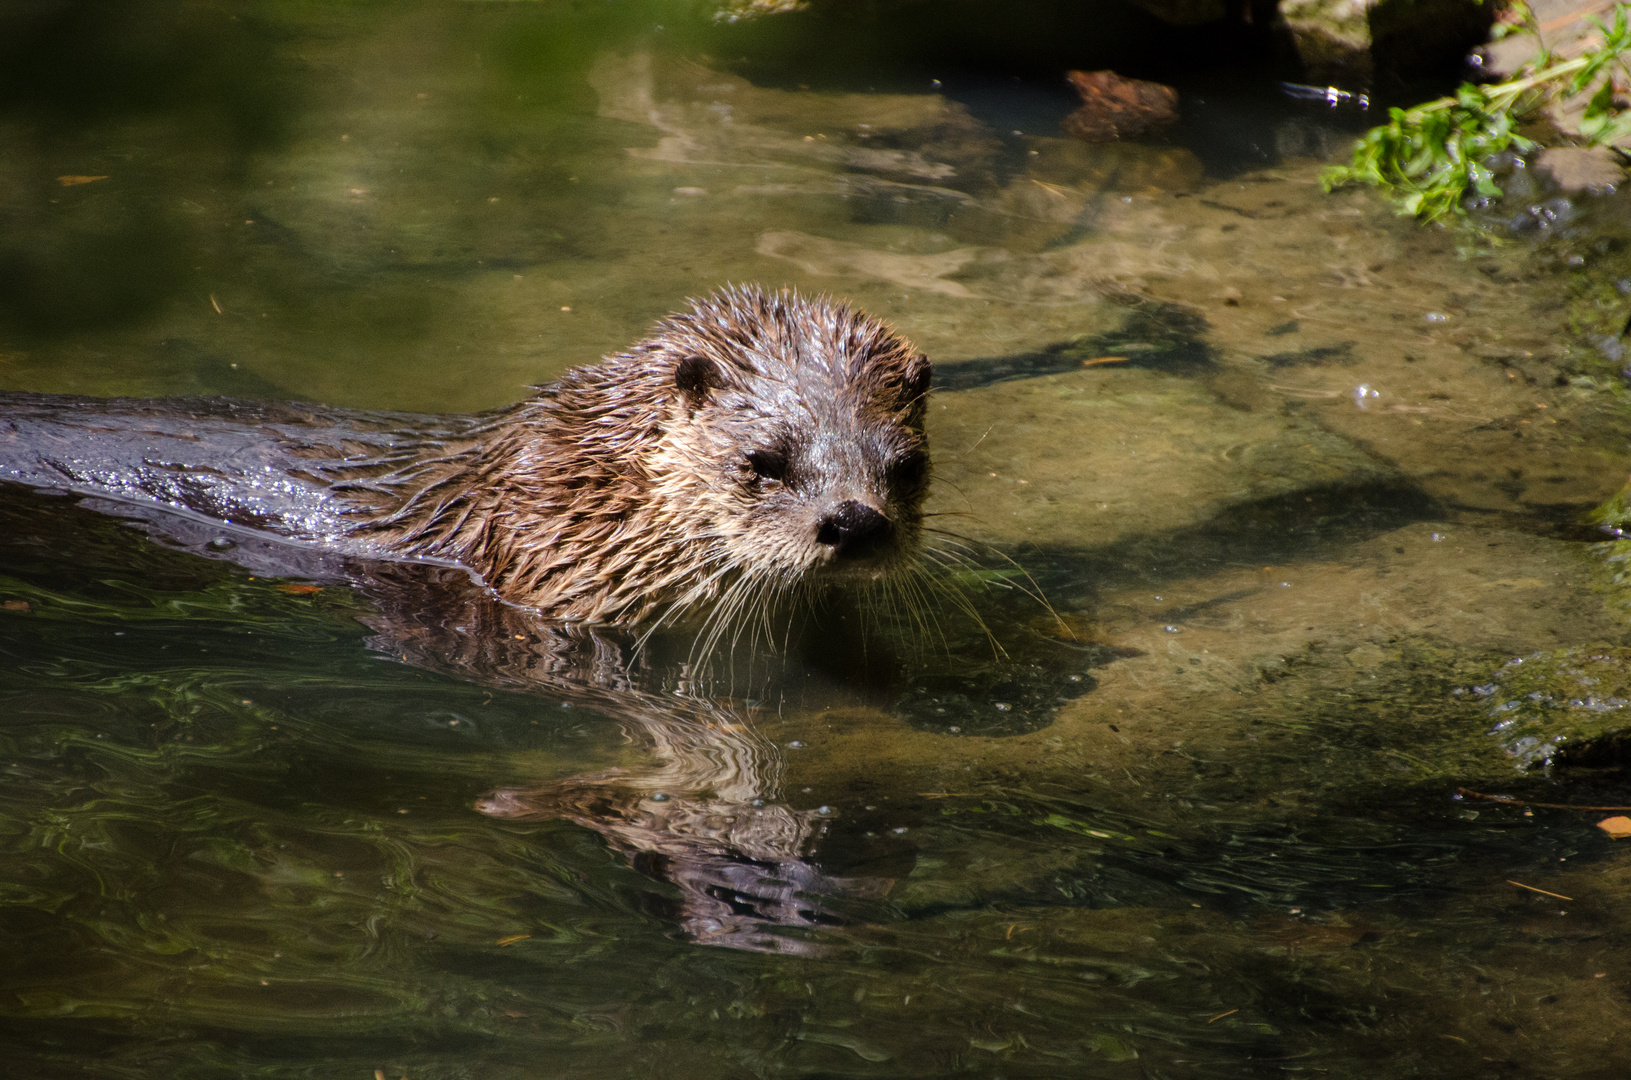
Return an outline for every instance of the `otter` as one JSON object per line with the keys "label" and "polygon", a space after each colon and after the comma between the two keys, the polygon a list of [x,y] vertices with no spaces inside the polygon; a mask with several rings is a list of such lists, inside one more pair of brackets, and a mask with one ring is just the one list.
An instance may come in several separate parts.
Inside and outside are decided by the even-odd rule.
{"label": "otter", "polygon": [[[662,320],[633,348],[571,371],[513,407],[469,418],[422,417],[270,403],[100,400],[28,394],[0,394],[0,479],[112,499],[177,543],[259,568],[311,573],[323,556],[423,562],[460,567],[500,599],[554,621],[621,626],[728,618],[822,586],[883,580],[906,571],[919,549],[930,467],[924,421],[930,361],[889,326],[835,300],[745,286],[725,288]],[[269,538],[306,549],[306,560],[274,552]]]}

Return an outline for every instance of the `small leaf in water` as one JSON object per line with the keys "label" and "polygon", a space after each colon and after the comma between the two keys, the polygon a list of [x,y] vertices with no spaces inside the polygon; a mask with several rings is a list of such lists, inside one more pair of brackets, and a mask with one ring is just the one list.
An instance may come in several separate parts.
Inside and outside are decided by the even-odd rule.
{"label": "small leaf in water", "polygon": [[322,591],[322,586],[307,584],[285,583],[277,586],[278,591],[294,595],[310,595]]}
{"label": "small leaf in water", "polygon": [[1622,815],[1605,818],[1597,823],[1597,827],[1601,829],[1615,840],[1631,837],[1631,818]]}
{"label": "small leaf in water", "polygon": [[841,1047],[849,1050],[866,1061],[875,1063],[889,1060],[890,1054],[855,1037],[836,1033],[800,1032],[796,1037],[800,1040]]}
{"label": "small leaf in water", "polygon": [[56,178],[58,183],[65,187],[90,183],[110,178],[106,175],[64,175]]}
{"label": "small leaf in water", "polygon": [[1125,1042],[1113,1036],[1106,1034],[1100,1034],[1094,1036],[1090,1042],[1090,1047],[1093,1051],[1105,1055],[1110,1061],[1121,1062],[1133,1060],[1138,1057],[1137,1051]]}
{"label": "small leaf in water", "polygon": [[1101,839],[1114,839],[1124,841],[1134,841],[1135,837],[1121,833],[1114,833],[1094,828],[1061,814],[1054,813],[1037,820],[1037,824],[1047,825]]}

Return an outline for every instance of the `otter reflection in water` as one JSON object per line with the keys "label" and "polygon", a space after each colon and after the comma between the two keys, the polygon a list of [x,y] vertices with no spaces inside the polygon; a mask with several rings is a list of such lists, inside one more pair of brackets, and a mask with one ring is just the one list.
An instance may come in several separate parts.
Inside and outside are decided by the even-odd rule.
{"label": "otter reflection in water", "polygon": [[816,829],[812,816],[775,803],[780,759],[706,694],[655,693],[636,684],[618,628],[694,627],[701,661],[722,636],[768,628],[771,614],[832,586],[857,586],[899,596],[917,570],[930,465],[923,426],[930,362],[888,327],[839,303],[750,288],[726,289],[659,323],[645,340],[595,366],[577,369],[510,409],[463,419],[231,401],[103,400],[20,394],[0,395],[0,480],[87,495],[87,505],[132,519],[171,544],[270,574],[351,583],[374,600],[380,648],[467,678],[532,688],[593,707],[644,733],[663,764],[651,773],[582,776],[539,792],[499,792],[483,803],[485,812],[508,817],[562,816],[599,830],[613,846],[654,865],[687,896],[683,925],[699,939],[755,947],[784,947],[753,928],[818,919],[810,894],[879,888],[826,877],[802,861]]}
{"label": "otter reflection in water", "polygon": [[495,790],[476,807],[492,817],[523,821],[563,819],[594,830],[644,874],[671,882],[680,892],[675,919],[684,935],[698,942],[760,951],[810,952],[814,944],[779,929],[840,922],[829,901],[880,898],[890,885],[886,880],[829,876],[809,861],[826,823],[820,810],[794,809],[781,801],[783,752],[756,732],[750,716],[691,682],[699,669],[687,663],[662,664],[649,648],[635,650],[636,634],[540,621],[515,607],[474,596],[459,606],[456,619],[437,616],[457,581],[422,587],[403,575],[385,591],[394,610],[367,619],[379,635],[374,644],[422,666],[505,689],[537,692],[620,722],[629,738],[649,754],[648,762],[577,775],[537,788]]}

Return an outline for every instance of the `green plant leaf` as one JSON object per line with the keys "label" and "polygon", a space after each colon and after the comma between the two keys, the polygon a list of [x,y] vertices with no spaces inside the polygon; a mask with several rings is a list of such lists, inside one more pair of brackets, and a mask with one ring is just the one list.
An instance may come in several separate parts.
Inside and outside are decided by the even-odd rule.
{"label": "green plant leaf", "polygon": [[[1519,120],[1540,107],[1591,91],[1579,130],[1592,146],[1631,136],[1631,112],[1618,106],[1617,87],[1622,78],[1631,75],[1624,58],[1631,49],[1631,23],[1624,3],[1615,6],[1612,27],[1596,22],[1602,41],[1574,59],[1558,61],[1544,49],[1530,67],[1502,82],[1488,85],[1462,84],[1453,94],[1408,109],[1390,108],[1387,120],[1356,140],[1350,165],[1329,167],[1320,176],[1326,190],[1350,184],[1366,184],[1386,192],[1402,212],[1427,222],[1464,213],[1468,197],[1493,198],[1502,195],[1491,160],[1506,151],[1532,152],[1537,144],[1515,132]],[[1523,32],[1539,35],[1533,12],[1523,3],[1509,6],[1505,22],[1521,23]]]}

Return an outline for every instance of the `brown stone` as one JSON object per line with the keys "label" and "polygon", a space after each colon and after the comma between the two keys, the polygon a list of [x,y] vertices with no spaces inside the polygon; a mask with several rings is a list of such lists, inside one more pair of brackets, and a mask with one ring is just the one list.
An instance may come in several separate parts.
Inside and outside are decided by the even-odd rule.
{"label": "brown stone", "polygon": [[1067,77],[1083,99],[1083,104],[1064,121],[1063,128],[1068,134],[1090,142],[1109,142],[1125,138],[1135,138],[1158,131],[1176,122],[1179,117],[1177,91],[1160,83],[1127,78],[1108,70],[1092,72],[1069,71]]}
{"label": "brown stone", "polygon": [[1606,193],[1614,190],[1625,181],[1625,172],[1614,152],[1606,148],[1555,147],[1546,150],[1538,157],[1537,166],[1549,175],[1562,190],[1569,193]]}

